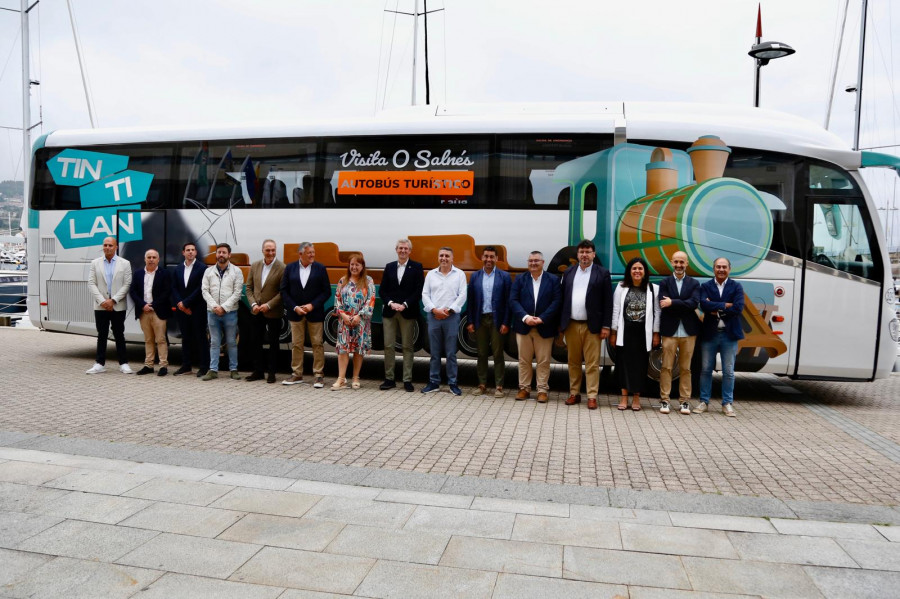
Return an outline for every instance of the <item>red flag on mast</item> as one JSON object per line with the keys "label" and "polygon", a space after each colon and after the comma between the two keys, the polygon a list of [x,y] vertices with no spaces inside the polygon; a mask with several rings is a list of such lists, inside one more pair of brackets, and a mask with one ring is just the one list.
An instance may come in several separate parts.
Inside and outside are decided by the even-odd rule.
{"label": "red flag on mast", "polygon": [[758,14],[756,30],[756,37],[761,39],[762,35],[761,14],[761,2],[758,6]]}

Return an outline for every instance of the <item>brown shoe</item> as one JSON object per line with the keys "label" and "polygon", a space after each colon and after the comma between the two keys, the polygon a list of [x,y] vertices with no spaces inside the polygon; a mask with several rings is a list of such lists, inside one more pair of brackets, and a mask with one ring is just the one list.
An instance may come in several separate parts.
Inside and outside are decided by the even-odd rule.
{"label": "brown shoe", "polygon": [[537,402],[540,403],[547,403],[548,401],[548,394],[544,392],[539,392],[537,395]]}
{"label": "brown shoe", "polygon": [[486,392],[486,385],[482,384],[479,384],[477,388],[473,390],[472,395],[475,396],[480,396],[485,394]]}
{"label": "brown shoe", "polygon": [[518,390],[518,392],[515,398],[517,400],[525,400],[529,399],[530,395],[530,394],[529,390],[523,388]]}
{"label": "brown shoe", "polygon": [[587,405],[588,409],[593,410],[597,409],[598,408],[597,399],[595,398],[588,398]]}
{"label": "brown shoe", "polygon": [[576,395],[571,395],[565,400],[565,404],[568,405],[573,405],[581,403],[581,395],[579,394],[574,394]]}
{"label": "brown shoe", "polygon": [[500,398],[505,397],[505,393],[502,386],[498,386],[495,390],[494,395],[495,398]]}

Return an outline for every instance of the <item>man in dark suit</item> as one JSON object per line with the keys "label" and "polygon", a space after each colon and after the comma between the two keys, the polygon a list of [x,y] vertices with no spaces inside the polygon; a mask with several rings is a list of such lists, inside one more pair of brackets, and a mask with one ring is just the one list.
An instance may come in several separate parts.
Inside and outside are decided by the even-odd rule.
{"label": "man in dark suit", "polygon": [[472,395],[482,395],[486,393],[489,355],[493,355],[495,388],[494,397],[504,397],[503,382],[505,372],[504,351],[504,342],[509,329],[509,317],[508,298],[512,282],[508,273],[496,267],[497,257],[496,247],[486,245],[482,254],[483,268],[473,273],[468,284],[467,299],[467,331],[476,335],[478,356],[477,361],[477,371],[479,385]]}
{"label": "man in dark suit", "polygon": [[700,330],[701,324],[696,312],[700,299],[700,284],[686,272],[688,257],[685,252],[678,251],[673,254],[671,259],[673,274],[668,276],[659,283],[659,292],[661,313],[660,324],[660,333],[662,344],[662,363],[659,382],[661,403],[660,412],[666,414],[670,412],[670,396],[672,380],[672,371],[677,351],[680,367],[680,414],[690,415],[691,411],[690,398],[692,393],[691,372],[691,362],[695,347],[696,337]]}
{"label": "man in dark suit", "polygon": [[[281,319],[284,313],[280,291],[280,287],[285,268],[283,263],[276,258],[277,245],[274,240],[266,239],[262,246],[263,260],[256,261],[251,266],[245,288],[247,299],[251,307],[251,341],[254,358],[254,371],[244,380],[251,381],[266,379],[268,383],[275,383],[281,328]],[[268,352],[263,351],[265,342],[269,345]]]}
{"label": "man in dark suit", "polygon": [[172,296],[176,309],[176,316],[182,337],[182,366],[172,374],[176,376],[190,373],[195,359],[199,369],[197,376],[202,377],[208,372],[210,357],[209,341],[207,335],[207,306],[202,294],[202,283],[206,265],[197,259],[197,248],[195,243],[188,242],[183,245],[182,255],[185,261],[176,267],[173,279]]}
{"label": "man in dark suit", "polygon": [[160,366],[158,376],[165,376],[168,372],[168,347],[166,334],[167,322],[172,310],[172,276],[167,270],[159,268],[160,257],[156,249],[148,249],[145,253],[145,268],[138,269],[134,272],[129,292],[135,307],[135,318],[139,320],[145,339],[145,366],[135,374],[142,375],[154,373],[154,359],[158,354]]}
{"label": "man in dark suit", "polygon": [[403,380],[405,392],[414,392],[414,387],[412,383],[415,323],[420,312],[419,308],[424,280],[423,264],[409,259],[412,245],[408,239],[400,239],[394,247],[399,260],[386,264],[379,289],[379,296],[383,304],[382,317],[382,326],[384,338],[384,355],[385,379],[379,388],[383,390],[395,388],[395,346],[397,330],[400,329],[403,358]]}
{"label": "man in dark suit", "polygon": [[305,335],[309,334],[313,351],[313,360],[314,388],[324,388],[324,356],[323,325],[325,317],[324,306],[332,292],[326,267],[315,261],[315,248],[311,242],[302,242],[299,246],[299,260],[286,266],[281,282],[281,298],[291,325],[292,339],[292,375],[282,382],[286,385],[293,385],[303,382],[303,363]]}
{"label": "man in dark suit", "polygon": [[511,286],[509,305],[512,313],[511,322],[516,335],[519,358],[519,389],[515,400],[524,400],[529,398],[533,375],[532,360],[537,360],[537,401],[545,404],[548,400],[550,364],[553,340],[557,333],[557,324],[561,299],[561,290],[558,277],[543,271],[544,261],[542,253],[534,250],[528,257],[528,274],[518,275]]}
{"label": "man in dark suit", "polygon": [[585,238],[577,246],[578,266],[567,269],[563,275],[560,327],[560,332],[564,335],[568,351],[568,364],[570,388],[570,396],[565,400],[566,405],[573,405],[581,402],[580,388],[582,379],[582,360],[585,365],[585,373],[588,409],[597,409],[597,398],[599,391],[599,367],[602,340],[609,337],[611,324],[613,299],[610,272],[605,268],[593,262],[596,256],[594,243]]}
{"label": "man in dark suit", "polygon": [[707,411],[711,396],[712,372],[716,363],[716,354],[721,355],[722,369],[722,411],[725,416],[734,417],[733,401],[734,379],[734,367],[738,346],[738,341],[744,337],[740,319],[744,306],[744,292],[741,284],[729,278],[731,264],[727,258],[721,257],[714,261],[715,278],[702,284],[700,294],[700,306],[704,314],[701,331],[701,340],[702,364],[700,382],[700,402],[693,412],[699,414]]}

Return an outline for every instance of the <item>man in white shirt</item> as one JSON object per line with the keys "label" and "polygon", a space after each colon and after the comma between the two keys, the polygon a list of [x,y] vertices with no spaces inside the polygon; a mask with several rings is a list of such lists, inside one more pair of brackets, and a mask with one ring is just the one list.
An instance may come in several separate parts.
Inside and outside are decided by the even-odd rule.
{"label": "man in white shirt", "polygon": [[191,241],[183,244],[182,254],[185,260],[176,267],[173,279],[172,296],[176,315],[181,333],[182,351],[182,366],[174,372],[173,376],[192,373],[192,362],[199,366],[197,377],[204,377],[208,370],[210,355],[209,340],[207,334],[207,314],[206,303],[202,295],[202,283],[206,265],[197,259],[197,245]]}
{"label": "man in white shirt", "polygon": [[440,390],[441,354],[445,356],[448,383],[451,393],[459,397],[462,393],[457,384],[457,360],[456,355],[460,313],[466,301],[467,284],[465,274],[459,269],[453,266],[453,250],[448,247],[441,247],[438,255],[439,267],[432,270],[426,275],[422,295],[423,306],[427,314],[431,358],[430,365],[429,382],[420,392],[429,393]]}
{"label": "man in white shirt", "polygon": [[382,327],[384,338],[384,355],[385,379],[379,388],[385,390],[395,388],[395,345],[398,328],[400,332],[403,356],[403,382],[405,391],[414,392],[412,380],[415,345],[415,325],[418,319],[424,276],[422,264],[409,258],[413,246],[409,239],[401,239],[396,242],[395,250],[398,260],[386,264],[379,289],[379,296],[382,302]]}
{"label": "man in white shirt", "polygon": [[168,358],[167,321],[172,312],[172,280],[171,273],[160,267],[160,255],[155,249],[148,249],[145,253],[145,267],[134,272],[130,293],[135,307],[135,318],[139,320],[145,339],[145,364],[136,374],[145,375],[154,373],[154,360],[158,355],[160,368],[157,376],[165,376],[168,372]]}
{"label": "man in white shirt", "polygon": [[231,248],[228,243],[218,243],[216,250],[216,264],[205,271],[202,286],[202,293],[207,305],[207,314],[210,337],[210,362],[209,371],[200,379],[206,381],[218,378],[219,354],[223,337],[226,345],[229,363],[230,379],[241,380],[238,368],[237,334],[238,324],[238,308],[243,288],[244,279],[241,270],[230,262]]}
{"label": "man in white shirt", "polygon": [[91,374],[106,372],[105,362],[108,336],[111,327],[114,336],[120,372],[127,374],[134,374],[127,362],[127,355],[124,331],[128,295],[132,281],[132,272],[129,261],[116,255],[118,244],[115,237],[105,237],[102,246],[103,256],[92,261],[89,274],[88,285],[93,300],[95,321],[98,335],[95,364],[85,372]]}

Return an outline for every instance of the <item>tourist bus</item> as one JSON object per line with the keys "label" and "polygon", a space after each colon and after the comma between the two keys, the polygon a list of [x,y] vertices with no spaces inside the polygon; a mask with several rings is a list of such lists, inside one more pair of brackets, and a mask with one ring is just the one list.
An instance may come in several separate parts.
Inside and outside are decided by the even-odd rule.
{"label": "tourist bus", "polygon": [[[657,280],[671,271],[669,259],[676,249],[688,253],[690,275],[708,280],[716,257],[728,257],[747,297],[736,369],[813,379],[870,380],[890,375],[899,335],[887,252],[873,201],[860,174],[861,167],[899,168],[896,156],[849,150],[837,137],[803,119],[771,111],[733,106],[627,102],[416,107],[369,118],[243,126],[55,131],[38,139],[33,152],[28,220],[30,318],[42,330],[96,335],[87,281],[90,261],[100,255],[103,236],[116,235],[120,253],[138,269],[148,248],[158,249],[167,269],[180,262],[182,245],[191,240],[210,265],[215,243],[230,243],[234,262],[246,272],[268,237],[276,241],[282,261],[296,261],[298,242],[312,241],[334,284],[345,271],[349,253],[362,252],[377,284],[399,238],[412,239],[412,258],[434,269],[441,245],[454,248],[455,265],[470,273],[479,268],[483,246],[497,247],[500,266],[516,276],[525,273],[528,252],[543,251],[548,271],[558,274],[575,263],[575,246],[583,238],[595,241],[598,260],[620,281],[629,258],[643,256]],[[475,343],[460,323],[460,351],[473,356]],[[129,317],[126,331],[129,341],[142,341],[139,324]],[[373,320],[375,345],[380,341],[380,303]],[[333,344],[336,321],[329,315],[325,335]],[[416,348],[428,350],[421,319]],[[611,365],[610,346],[603,349],[603,365]],[[240,306],[240,325],[247,322],[247,305]],[[514,335],[509,335],[508,352],[515,356]],[[556,359],[565,361],[565,349],[554,349]],[[179,341],[173,318],[169,337]]]}

